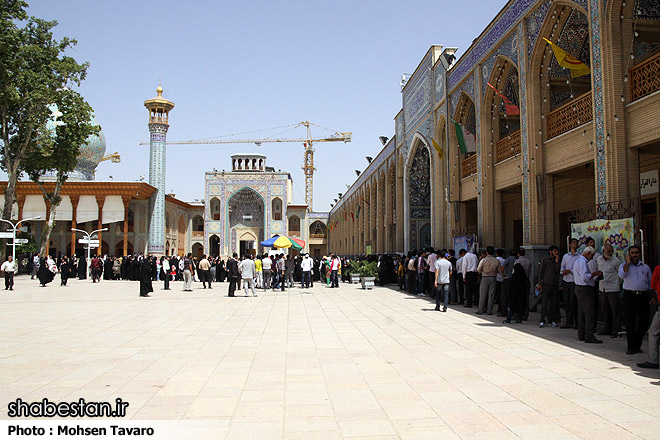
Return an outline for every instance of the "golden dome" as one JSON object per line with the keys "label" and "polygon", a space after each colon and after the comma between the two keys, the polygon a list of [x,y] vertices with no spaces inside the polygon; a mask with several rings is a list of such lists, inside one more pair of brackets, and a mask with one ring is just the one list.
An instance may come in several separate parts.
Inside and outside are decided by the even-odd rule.
{"label": "golden dome", "polygon": [[158,97],[162,97],[163,89],[161,85],[159,83],[158,89],[157,87],[157,91]]}

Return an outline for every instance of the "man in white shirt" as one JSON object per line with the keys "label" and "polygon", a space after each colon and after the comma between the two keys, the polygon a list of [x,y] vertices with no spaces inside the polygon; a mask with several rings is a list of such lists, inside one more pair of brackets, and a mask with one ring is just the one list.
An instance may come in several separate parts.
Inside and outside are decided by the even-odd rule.
{"label": "man in white shirt", "polygon": [[463,279],[462,272],[463,259],[461,254],[459,250],[459,257],[456,262],[456,271],[457,297],[456,299],[458,304],[464,305],[465,297],[465,284]]}
{"label": "man in white shirt", "polygon": [[561,268],[563,295],[563,301],[566,314],[566,322],[559,328],[577,328],[577,303],[575,295],[575,284],[572,269],[575,262],[581,255],[577,253],[578,241],[576,238],[571,238],[569,246],[570,246],[570,251],[563,256],[560,268]]}
{"label": "man in white shirt", "polygon": [[478,284],[478,272],[477,274],[478,260],[477,255],[476,255],[463,249],[460,252],[463,261],[461,267],[463,280],[465,284],[465,289],[466,303],[465,307],[469,308],[473,308],[473,301],[478,303],[479,299]]}
{"label": "man in white shirt", "polygon": [[436,292],[433,286],[435,279],[435,263],[438,258],[439,249],[437,252],[432,249],[429,254],[427,258],[428,269],[427,278],[427,289],[430,293],[430,296],[434,296]]}
{"label": "man in white shirt", "polygon": [[38,271],[40,265],[40,261],[39,254],[35,254],[33,258],[33,264],[32,268],[31,279],[34,279]]}
{"label": "man in white shirt", "polygon": [[602,343],[602,341],[596,338],[593,333],[593,324],[596,317],[595,304],[593,294],[593,289],[595,285],[595,278],[603,275],[601,271],[591,272],[589,268],[589,262],[595,253],[594,247],[586,247],[583,251],[582,255],[577,259],[571,269],[574,277],[575,286],[575,293],[578,303],[578,339],[587,343]]}
{"label": "man in white shirt", "polygon": [[14,282],[14,276],[16,268],[15,264],[13,260],[12,256],[8,256],[6,261],[4,262],[0,268],[1,271],[4,272],[5,284],[5,290],[13,290]]}
{"label": "man in white shirt", "polygon": [[263,289],[265,290],[271,288],[272,274],[272,259],[266,254],[262,260],[263,284]]}
{"label": "man in white shirt", "polygon": [[249,254],[240,264],[239,269],[241,273],[241,277],[246,298],[249,296],[248,289],[252,290],[252,296],[256,297],[257,295],[255,291],[254,279],[256,275],[256,269],[252,254]]}
{"label": "man in white shirt", "polygon": [[338,272],[341,267],[341,262],[338,256],[332,254],[330,255],[331,261],[330,259],[331,279],[331,288],[339,288],[338,279]]}
{"label": "man in white shirt", "polygon": [[305,254],[301,262],[302,278],[302,288],[309,288],[311,283],[311,273],[313,266],[313,260],[309,256],[309,254]]}
{"label": "man in white shirt", "polygon": [[452,265],[447,259],[447,255],[444,251],[440,251],[440,258],[435,261],[434,265],[435,269],[434,274],[434,285],[436,289],[436,305],[435,310],[439,312],[440,298],[442,296],[444,300],[444,304],[442,312],[446,312],[449,298],[449,285],[452,272]]}
{"label": "man in white shirt", "polygon": [[605,325],[599,335],[610,335],[611,338],[617,338],[621,328],[620,301],[619,297],[620,293],[620,285],[621,281],[618,275],[618,269],[622,262],[614,254],[614,250],[610,243],[606,243],[603,247],[603,254],[595,258],[597,259],[596,270],[600,270],[603,274],[603,279],[599,281],[600,307],[601,313],[605,321]]}

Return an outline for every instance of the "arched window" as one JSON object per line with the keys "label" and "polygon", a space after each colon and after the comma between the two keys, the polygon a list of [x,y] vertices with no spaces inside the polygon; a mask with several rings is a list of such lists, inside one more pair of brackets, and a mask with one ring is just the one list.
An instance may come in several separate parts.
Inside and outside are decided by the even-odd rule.
{"label": "arched window", "polygon": [[300,226],[300,219],[299,217],[294,215],[289,218],[289,224],[288,229],[290,234],[300,234],[301,229]]}
{"label": "arched window", "polygon": [[282,200],[279,198],[274,198],[272,201],[272,216],[273,220],[282,220]]}
{"label": "arched window", "polygon": [[210,200],[210,209],[211,219],[215,221],[221,220],[220,219],[220,201],[215,197]]}
{"label": "arched window", "polygon": [[322,222],[318,220],[317,220],[310,225],[309,230],[310,236],[321,236],[325,237],[326,233],[327,233],[327,229],[326,225]]}
{"label": "arched window", "polygon": [[193,231],[196,232],[203,232],[204,230],[204,221],[202,217],[200,216],[195,216],[193,219]]}
{"label": "arched window", "polygon": [[134,218],[134,214],[133,210],[129,208],[128,211],[128,222],[127,220],[128,226],[128,232],[134,232],[135,224]]}

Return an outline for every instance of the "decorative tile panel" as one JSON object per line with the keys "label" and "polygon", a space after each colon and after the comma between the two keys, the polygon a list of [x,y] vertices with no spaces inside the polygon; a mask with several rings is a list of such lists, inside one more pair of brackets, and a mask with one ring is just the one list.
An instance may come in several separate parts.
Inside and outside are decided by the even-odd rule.
{"label": "decorative tile panel", "polygon": [[590,15],[591,21],[591,51],[592,61],[591,66],[592,86],[594,101],[594,122],[596,142],[596,167],[597,203],[602,204],[607,203],[607,181],[606,176],[605,137],[603,98],[603,77],[601,43],[601,30],[602,2],[599,0],[589,0]]}
{"label": "decorative tile panel", "polygon": [[[524,45],[521,43],[518,48],[519,54],[519,72],[520,84],[519,88],[520,92],[520,116],[522,140],[521,141],[522,164],[523,170],[522,188],[523,216],[523,243],[528,245],[531,241],[530,208],[531,198],[529,182],[529,159],[528,136],[527,125],[528,127],[526,103],[527,105],[526,94],[526,67]],[[520,42],[524,42],[524,27],[522,21],[518,27],[518,37]]]}

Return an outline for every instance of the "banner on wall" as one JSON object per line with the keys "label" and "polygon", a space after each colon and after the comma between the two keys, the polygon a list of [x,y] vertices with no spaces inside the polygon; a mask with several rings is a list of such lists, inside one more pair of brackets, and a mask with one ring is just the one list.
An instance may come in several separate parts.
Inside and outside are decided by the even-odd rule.
{"label": "banner on wall", "polygon": [[610,243],[613,247],[616,255],[620,258],[625,258],[628,248],[634,244],[634,222],[632,218],[627,218],[620,220],[595,220],[583,223],[571,224],[571,237],[578,239],[579,245],[578,252],[581,252],[586,246],[586,242],[589,237],[594,238],[596,245],[596,251],[602,254],[602,246],[606,243]]}
{"label": "banner on wall", "polygon": [[476,235],[471,235],[467,236],[459,236],[453,238],[454,246],[454,250],[458,259],[458,254],[461,249],[465,249],[470,252],[474,252],[476,243]]}

